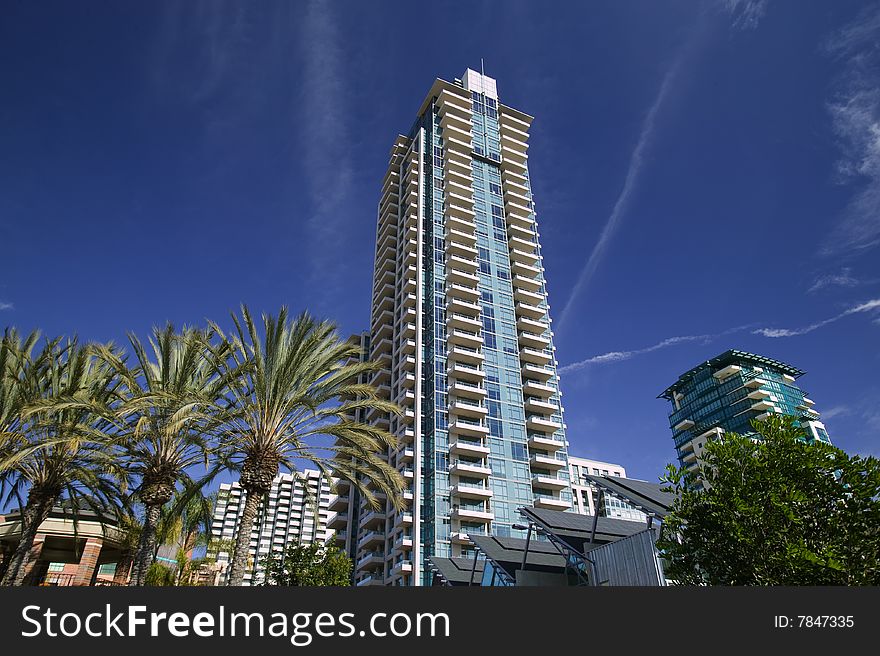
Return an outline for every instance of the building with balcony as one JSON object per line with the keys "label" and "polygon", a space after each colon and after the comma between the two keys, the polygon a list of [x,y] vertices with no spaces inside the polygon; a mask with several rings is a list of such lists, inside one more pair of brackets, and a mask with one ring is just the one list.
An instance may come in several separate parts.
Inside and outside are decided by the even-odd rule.
{"label": "building with balcony", "polygon": [[755,434],[751,421],[761,421],[774,414],[793,417],[803,429],[807,439],[831,443],[828,434],[818,412],[813,407],[814,403],[795,382],[805,373],[790,365],[767,357],[736,350],[729,350],[684,373],[658,397],[668,400],[672,405],[669,420],[679,464],[695,470],[707,440],[727,431],[747,435]]}
{"label": "building with balcony", "polygon": [[[244,585],[255,585],[264,582],[262,560],[271,553],[283,552],[290,544],[326,543],[333,535],[327,523],[330,517],[331,483],[319,471],[307,469],[301,472],[280,474],[274,479],[270,492],[260,506],[251,536],[248,566],[244,579]],[[211,529],[212,539],[219,540],[221,545],[217,560],[217,583],[222,583],[231,554],[225,549],[231,549],[233,540],[239,528],[239,514],[243,506],[246,495],[239,483],[223,483],[219,489]]]}
{"label": "building with balcony", "polygon": [[[523,532],[513,528],[519,507],[534,504],[558,510],[571,509],[564,421],[539,236],[528,170],[528,135],[532,117],[500,102],[495,80],[468,69],[460,80],[435,80],[418,110],[412,129],[396,138],[382,184],[378,210],[370,331],[360,338],[367,357],[384,365],[368,380],[384,396],[405,408],[401,418],[374,414],[363,419],[398,436],[400,447],[384,455],[408,480],[407,509],[396,512],[388,502],[379,514],[351,495],[351,486],[342,483],[333,502],[339,543],[349,548],[356,563],[356,585],[430,585],[432,576],[426,558],[470,558],[474,549],[469,535],[518,536]],[[363,541],[372,533],[385,539]]]}
{"label": "building with balcony", "polygon": [[[24,585],[45,586],[71,586],[124,585],[128,579],[132,556],[127,547],[128,541],[116,518],[84,509],[75,512],[69,507],[56,506],[40,525],[24,566]],[[22,523],[20,511],[14,511],[0,517],[0,577],[4,573],[22,534]]]}
{"label": "building with balcony", "polygon": [[[592,515],[596,514],[596,502],[599,492],[596,486],[585,476],[610,476],[620,478],[626,478],[626,471],[623,466],[616,464],[582,458],[569,455],[569,471],[573,501],[573,510],[579,514]],[[607,495],[599,512],[600,516],[642,522],[646,520],[645,514],[639,510],[616,497]]]}

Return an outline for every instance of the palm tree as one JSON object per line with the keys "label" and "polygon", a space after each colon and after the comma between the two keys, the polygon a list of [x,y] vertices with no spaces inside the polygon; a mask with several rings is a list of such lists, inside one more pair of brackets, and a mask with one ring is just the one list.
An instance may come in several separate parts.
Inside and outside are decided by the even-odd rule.
{"label": "palm tree", "polygon": [[24,399],[20,407],[17,429],[4,433],[0,448],[0,485],[7,504],[14,499],[22,510],[22,534],[2,580],[2,585],[22,585],[25,576],[27,559],[39,527],[56,505],[63,501],[73,513],[75,522],[82,504],[102,515],[116,514],[127,479],[116,458],[114,427],[106,418],[119,398],[119,382],[112,370],[94,357],[92,347],[82,347],[74,337],[64,345],[58,340],[50,341],[35,359],[22,355],[18,366]]}
{"label": "palm tree", "polygon": [[[179,334],[170,323],[161,329],[154,328],[148,349],[134,334],[128,334],[136,365],[130,368],[115,352],[101,353],[125,381],[129,396],[118,412],[126,425],[122,456],[128,472],[141,480],[135,492],[145,509],[145,516],[130,583],[134,586],[144,585],[148,569],[155,555],[161,511],[180,491],[184,493],[177,499],[183,503],[216,475],[217,467],[210,467],[215,450],[211,432],[216,413],[221,407],[227,385],[226,375],[232,370],[222,365],[228,346],[225,342],[213,344],[211,331],[186,328]],[[204,465],[208,473],[196,482],[189,473],[197,465]]]}
{"label": "palm tree", "polygon": [[[23,432],[22,411],[32,398],[27,392],[34,389],[33,380],[36,368],[31,365],[32,352],[39,338],[39,334],[36,330],[23,339],[14,328],[7,328],[0,342],[0,462],[4,461],[15,452],[26,439]],[[0,497],[6,492],[13,475],[12,469],[0,469]],[[0,570],[0,582],[9,567],[8,561]]]}
{"label": "palm tree", "polygon": [[164,507],[157,536],[159,543],[176,545],[178,549],[176,555],[178,562],[176,585],[182,585],[191,572],[188,568],[194,550],[199,547],[206,547],[213,518],[213,510],[216,493],[204,495],[199,492],[188,496],[178,493],[177,498]]}
{"label": "palm tree", "polygon": [[[240,483],[246,496],[240,519],[227,585],[242,585],[248,557],[250,538],[258,508],[282,466],[291,471],[297,471],[296,459],[308,461],[324,474],[348,479],[375,508],[378,501],[361,476],[375,483],[396,506],[400,506],[403,480],[399,473],[379,457],[378,453],[396,445],[396,439],[389,432],[352,420],[358,409],[400,414],[400,407],[377,397],[375,387],[355,382],[360,374],[374,371],[378,364],[360,361],[359,347],[339,339],[335,326],[329,322],[318,322],[305,313],[291,322],[284,307],[277,317],[263,314],[261,333],[247,307],[241,306],[241,319],[233,315],[235,331],[228,340],[232,347],[232,360],[239,373],[231,390],[231,404],[223,434],[231,465],[240,471]],[[320,434],[336,438],[333,446],[319,447],[311,442]]]}

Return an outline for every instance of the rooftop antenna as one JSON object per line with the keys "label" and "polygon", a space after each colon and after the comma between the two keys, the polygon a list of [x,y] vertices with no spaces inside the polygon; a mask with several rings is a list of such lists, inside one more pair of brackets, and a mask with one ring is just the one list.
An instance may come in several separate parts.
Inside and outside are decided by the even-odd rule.
{"label": "rooftop antenna", "polygon": [[481,58],[481,76],[484,77],[485,77],[484,68],[483,58]]}

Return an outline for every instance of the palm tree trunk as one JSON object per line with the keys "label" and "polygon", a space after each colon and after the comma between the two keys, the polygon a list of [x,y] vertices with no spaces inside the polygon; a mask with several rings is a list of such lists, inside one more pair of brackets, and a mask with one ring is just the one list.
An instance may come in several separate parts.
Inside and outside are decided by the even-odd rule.
{"label": "palm tree trunk", "polygon": [[134,559],[134,569],[129,584],[131,586],[143,586],[145,583],[147,571],[152,563],[156,549],[156,534],[160,517],[162,505],[153,504],[146,507],[146,515],[139,546]]}
{"label": "palm tree trunk", "polygon": [[246,490],[246,499],[242,513],[235,541],[235,545],[226,585],[242,587],[249,554],[251,534],[259,506],[263,495],[257,490]]}
{"label": "palm tree trunk", "polygon": [[22,520],[22,532],[18,544],[13,552],[8,566],[0,585],[7,586],[19,586],[23,585],[28,563],[28,555],[32,547],[39,528],[48,516],[57,499],[57,494],[47,494],[32,490],[21,516]]}

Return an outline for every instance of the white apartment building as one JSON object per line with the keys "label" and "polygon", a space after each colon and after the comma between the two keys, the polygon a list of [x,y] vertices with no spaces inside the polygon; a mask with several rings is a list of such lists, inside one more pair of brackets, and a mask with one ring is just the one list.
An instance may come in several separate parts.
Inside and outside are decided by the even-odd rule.
{"label": "white apartment building", "polygon": [[[573,501],[573,510],[579,514],[594,515],[596,494],[595,487],[584,480],[583,475],[604,476],[610,476],[626,478],[626,471],[624,467],[617,464],[577,457],[570,455],[568,459]],[[604,495],[604,516],[613,518],[643,522],[647,519],[644,513],[623,502],[608,495]]]}
{"label": "white apartment building", "polygon": [[370,330],[359,338],[367,357],[383,365],[369,380],[379,394],[405,408],[401,418],[373,411],[363,419],[398,436],[400,448],[382,455],[407,479],[406,508],[399,512],[388,503],[378,510],[367,507],[352,485],[340,480],[332,506],[337,539],[354,558],[357,585],[427,585],[432,579],[424,561],[428,557],[468,557],[475,552],[469,535],[526,536],[517,526],[520,506],[531,506],[559,510],[571,509],[564,421],[543,261],[528,166],[530,116],[501,102],[495,80],[469,68],[459,80],[435,80],[416,113],[415,124],[394,141],[378,204]]}
{"label": "white apartment building", "polygon": [[[280,474],[274,479],[271,490],[260,507],[251,536],[249,566],[244,578],[245,586],[263,583],[262,561],[268,554],[285,550],[288,545],[297,543],[308,544],[315,542],[326,543],[333,533],[328,530],[328,521],[331,483],[319,471],[307,469],[296,474]],[[239,483],[224,483],[219,488],[212,526],[212,539],[234,540],[239,525],[239,512],[243,505],[244,493]],[[221,569],[225,571],[224,563],[228,563],[231,554],[221,549],[218,559]]]}

